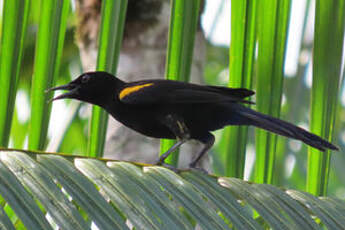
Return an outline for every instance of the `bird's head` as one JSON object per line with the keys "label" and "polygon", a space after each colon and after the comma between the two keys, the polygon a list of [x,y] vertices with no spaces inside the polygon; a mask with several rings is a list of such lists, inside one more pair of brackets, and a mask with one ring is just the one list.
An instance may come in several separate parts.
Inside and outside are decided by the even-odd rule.
{"label": "bird's head", "polygon": [[52,99],[52,101],[66,98],[75,99],[86,102],[101,106],[107,103],[110,98],[116,94],[116,90],[124,83],[112,75],[108,73],[104,72],[88,72],[84,73],[74,80],[67,84],[59,86],[46,90],[46,92],[49,92],[57,90],[67,90],[69,91],[56,97]]}

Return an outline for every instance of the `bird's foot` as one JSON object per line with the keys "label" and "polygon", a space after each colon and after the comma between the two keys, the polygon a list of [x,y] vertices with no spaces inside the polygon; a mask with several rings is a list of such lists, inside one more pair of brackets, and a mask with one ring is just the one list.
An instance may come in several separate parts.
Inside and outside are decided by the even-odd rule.
{"label": "bird's foot", "polygon": [[162,159],[161,157],[152,164],[160,166],[165,164],[164,160],[166,159]]}
{"label": "bird's foot", "polygon": [[203,168],[199,167],[195,166],[197,165],[191,164],[190,163],[189,168],[190,170],[194,170],[198,172],[201,172],[205,174],[209,174],[207,170]]}
{"label": "bird's foot", "polygon": [[181,170],[176,167],[173,166],[169,164],[164,163],[160,165],[171,170],[175,172],[175,173],[179,173]]}
{"label": "bird's foot", "polygon": [[159,158],[154,164],[154,165],[161,166],[162,166],[171,170],[175,172],[175,173],[179,173],[180,171],[179,169],[171,165],[164,162],[164,159]]}

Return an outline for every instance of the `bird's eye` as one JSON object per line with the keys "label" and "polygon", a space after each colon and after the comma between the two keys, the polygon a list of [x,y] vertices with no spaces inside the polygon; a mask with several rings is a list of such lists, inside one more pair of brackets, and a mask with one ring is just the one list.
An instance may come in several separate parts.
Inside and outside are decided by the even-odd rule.
{"label": "bird's eye", "polygon": [[83,83],[87,83],[90,79],[90,76],[88,75],[84,75],[81,79],[82,84]]}

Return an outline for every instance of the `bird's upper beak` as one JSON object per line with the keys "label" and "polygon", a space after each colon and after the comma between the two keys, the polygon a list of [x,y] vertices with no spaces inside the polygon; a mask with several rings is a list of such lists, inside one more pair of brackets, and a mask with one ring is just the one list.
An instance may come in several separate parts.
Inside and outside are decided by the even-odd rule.
{"label": "bird's upper beak", "polygon": [[65,85],[63,85],[51,88],[46,90],[45,92],[48,93],[52,91],[61,90],[68,90],[69,92],[62,94],[50,100],[49,102],[51,102],[55,100],[63,99],[64,98],[75,98],[78,94],[78,88],[76,84],[73,84],[72,82]]}

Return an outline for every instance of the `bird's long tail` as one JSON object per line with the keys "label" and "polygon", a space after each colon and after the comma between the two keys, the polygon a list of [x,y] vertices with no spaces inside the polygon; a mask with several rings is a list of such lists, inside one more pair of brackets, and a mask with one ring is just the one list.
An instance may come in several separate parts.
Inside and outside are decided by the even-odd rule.
{"label": "bird's long tail", "polygon": [[324,151],[327,149],[338,150],[338,147],[332,144],[318,136],[309,132],[304,129],[287,122],[258,112],[245,107],[238,113],[247,119],[249,124],[275,133],[284,136],[302,141],[305,143],[322,151]]}

